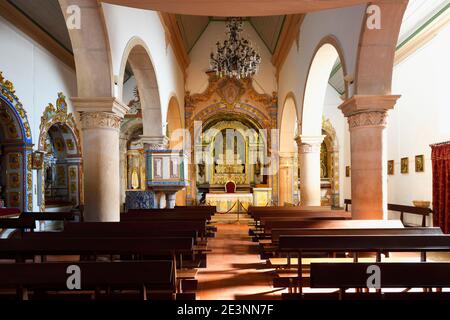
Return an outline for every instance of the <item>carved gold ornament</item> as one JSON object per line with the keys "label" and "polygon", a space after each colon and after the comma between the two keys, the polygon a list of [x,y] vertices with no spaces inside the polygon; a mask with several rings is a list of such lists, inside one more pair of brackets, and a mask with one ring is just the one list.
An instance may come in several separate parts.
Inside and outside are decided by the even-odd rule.
{"label": "carved gold ornament", "polygon": [[49,103],[45,109],[43,114],[41,118],[40,129],[40,133],[38,147],[40,151],[46,151],[45,145],[46,145],[45,141],[47,136],[48,131],[53,125],[58,123],[63,124],[70,128],[74,135],[75,140],[75,144],[80,148],[80,135],[78,130],[75,119],[72,113],[68,113],[67,106],[66,98],[64,94],[60,92],[56,101],[56,108],[53,104]]}
{"label": "carved gold ornament", "polygon": [[23,106],[19,99],[15,94],[15,91],[13,83],[5,79],[2,72],[0,72],[0,84],[1,94],[8,99],[8,101],[12,104],[19,115],[24,126],[25,134],[28,139],[31,139],[31,132],[27,117],[27,114],[23,107]]}

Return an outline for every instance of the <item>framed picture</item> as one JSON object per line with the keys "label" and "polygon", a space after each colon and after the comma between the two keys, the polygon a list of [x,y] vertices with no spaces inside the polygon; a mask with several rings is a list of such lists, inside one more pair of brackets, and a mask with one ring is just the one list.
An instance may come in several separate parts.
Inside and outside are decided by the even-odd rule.
{"label": "framed picture", "polygon": [[402,158],[401,161],[401,172],[402,174],[406,174],[409,173],[409,160],[406,156],[406,158]]}
{"label": "framed picture", "polygon": [[163,178],[163,171],[162,173],[163,167],[163,159],[159,157],[153,159],[153,172],[154,178],[159,178],[159,179]]}
{"label": "framed picture", "polygon": [[346,173],[346,177],[350,177],[350,166],[346,166],[346,170],[345,171]]}
{"label": "framed picture", "polygon": [[394,160],[389,160],[387,164],[388,171],[388,175],[394,175]]}
{"label": "framed picture", "polygon": [[415,157],[415,172],[424,172],[424,155],[418,155],[416,156]]}
{"label": "framed picture", "polygon": [[35,151],[33,154],[32,159],[32,169],[36,169],[37,170],[42,169],[43,165],[44,155],[44,153],[39,151]]}

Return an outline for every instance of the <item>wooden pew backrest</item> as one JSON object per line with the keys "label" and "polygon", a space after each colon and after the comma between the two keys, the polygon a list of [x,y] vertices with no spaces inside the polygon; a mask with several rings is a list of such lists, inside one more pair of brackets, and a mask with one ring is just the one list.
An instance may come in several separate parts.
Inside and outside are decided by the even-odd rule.
{"label": "wooden pew backrest", "polygon": [[381,288],[439,288],[450,287],[450,263],[411,263],[313,263],[310,266],[310,282],[311,288],[367,288],[367,281],[369,277],[374,271],[368,272],[368,268],[375,265],[379,267],[381,284]]}

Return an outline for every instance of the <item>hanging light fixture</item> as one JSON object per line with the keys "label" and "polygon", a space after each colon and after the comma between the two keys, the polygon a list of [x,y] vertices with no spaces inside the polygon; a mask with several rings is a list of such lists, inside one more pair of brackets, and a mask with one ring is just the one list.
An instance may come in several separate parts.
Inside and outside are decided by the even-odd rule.
{"label": "hanging light fixture", "polygon": [[210,56],[210,65],[212,70],[216,72],[217,76],[221,77],[225,76],[239,79],[254,76],[258,71],[261,60],[260,56],[251,46],[250,41],[241,37],[241,33],[243,30],[243,23],[241,19],[237,18],[231,18],[226,25],[228,39],[221,44],[218,40],[216,44],[216,53],[212,52]]}

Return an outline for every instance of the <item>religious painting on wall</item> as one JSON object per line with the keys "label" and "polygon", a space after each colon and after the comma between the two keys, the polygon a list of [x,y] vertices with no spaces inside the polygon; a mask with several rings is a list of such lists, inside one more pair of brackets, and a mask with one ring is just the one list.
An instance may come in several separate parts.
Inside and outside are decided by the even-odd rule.
{"label": "religious painting on wall", "polygon": [[394,160],[389,160],[387,165],[388,171],[388,175],[394,175]]}
{"label": "religious painting on wall", "polygon": [[346,170],[345,171],[346,177],[350,177],[350,166],[346,166]]}
{"label": "religious painting on wall", "polygon": [[55,147],[58,152],[60,152],[64,151],[64,144],[61,138],[56,138],[54,142]]}
{"label": "religious painting on wall", "polygon": [[18,173],[10,173],[8,177],[8,184],[9,188],[15,189],[20,187],[20,178]]}
{"label": "religious painting on wall", "polygon": [[415,158],[415,172],[424,172],[424,155],[417,155]]}
{"label": "religious painting on wall", "polygon": [[63,165],[58,165],[56,169],[57,181],[57,185],[60,186],[66,186],[66,167]]}
{"label": "religious painting on wall", "polygon": [[401,172],[402,174],[406,174],[409,173],[409,161],[407,157],[406,158],[402,158],[401,161]]}
{"label": "religious painting on wall", "polygon": [[72,151],[73,149],[74,151],[74,143],[72,139],[68,139],[67,138],[66,143],[68,150]]}
{"label": "religious painting on wall", "polygon": [[33,153],[32,160],[32,168],[37,170],[38,169],[42,169],[43,165],[44,155],[44,153],[39,151],[37,151]]}
{"label": "religious painting on wall", "polygon": [[20,158],[19,160],[20,154],[16,153],[10,153],[8,157],[9,161],[8,159],[9,168],[12,169],[19,169],[20,165]]}
{"label": "religious painting on wall", "polygon": [[17,208],[15,207],[20,207],[20,193],[18,192],[10,192],[9,195],[8,199],[9,199],[8,207]]}

